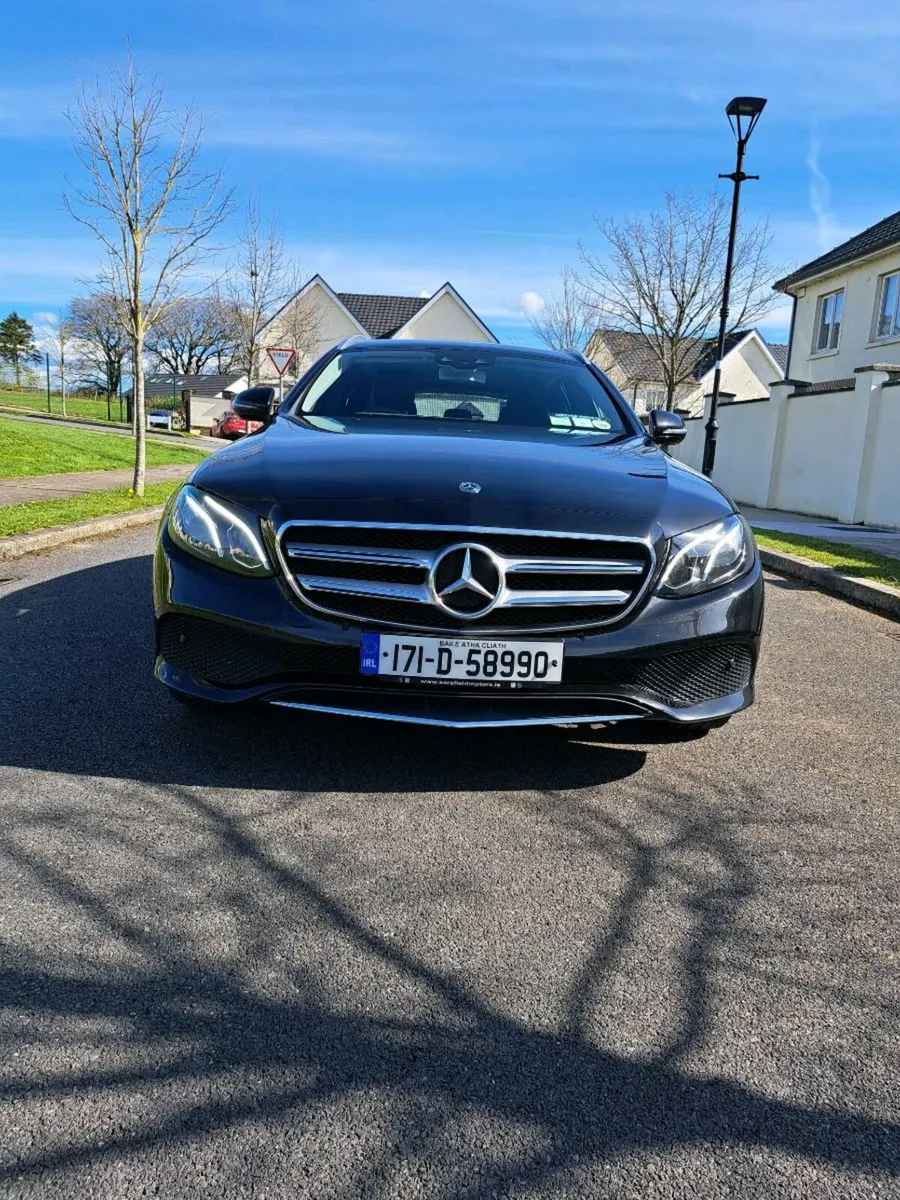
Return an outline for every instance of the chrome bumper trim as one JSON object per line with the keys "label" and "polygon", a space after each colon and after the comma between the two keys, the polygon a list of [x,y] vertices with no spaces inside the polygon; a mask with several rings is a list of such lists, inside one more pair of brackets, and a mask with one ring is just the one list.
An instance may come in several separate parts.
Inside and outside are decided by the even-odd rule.
{"label": "chrome bumper trim", "polygon": [[269,705],[335,715],[367,718],[402,723],[459,729],[583,724],[608,724],[626,720],[645,719],[645,714],[629,714],[574,716],[530,717],[489,720],[451,720],[380,712],[284,700],[270,700]]}

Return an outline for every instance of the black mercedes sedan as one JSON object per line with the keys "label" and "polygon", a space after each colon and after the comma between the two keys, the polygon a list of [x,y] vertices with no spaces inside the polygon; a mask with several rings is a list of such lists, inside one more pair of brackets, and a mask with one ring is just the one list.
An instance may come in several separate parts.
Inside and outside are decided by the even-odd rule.
{"label": "black mercedes sedan", "polygon": [[257,701],[303,710],[457,727],[662,720],[690,735],[704,732],[751,704],[763,613],[763,581],[751,530],[717,486],[667,455],[665,446],[685,436],[679,416],[651,412],[647,431],[607,377],[579,354],[483,344],[348,339],[323,356],[276,406],[273,388],[254,387],[234,399],[234,411],[264,428],[204,461],[169,502],[160,527],[154,565],[157,677],[182,703],[230,705]]}

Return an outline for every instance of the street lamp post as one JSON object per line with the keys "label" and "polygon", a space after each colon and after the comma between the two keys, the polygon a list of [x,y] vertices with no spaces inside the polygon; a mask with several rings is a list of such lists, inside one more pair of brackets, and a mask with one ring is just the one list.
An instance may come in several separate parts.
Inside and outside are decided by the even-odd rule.
{"label": "street lamp post", "polygon": [[743,173],[743,161],[747,143],[766,104],[766,99],[757,97],[735,97],[727,106],[725,111],[737,142],[736,166],[734,172],[727,174],[719,174],[719,178],[731,179],[733,183],[733,197],[727,250],[714,379],[709,418],[705,427],[705,437],[702,470],[705,475],[710,476],[714,467],[718,429],[717,413],[721,379],[721,365],[724,354],[728,319],[730,294],[741,185],[746,180],[760,177]]}

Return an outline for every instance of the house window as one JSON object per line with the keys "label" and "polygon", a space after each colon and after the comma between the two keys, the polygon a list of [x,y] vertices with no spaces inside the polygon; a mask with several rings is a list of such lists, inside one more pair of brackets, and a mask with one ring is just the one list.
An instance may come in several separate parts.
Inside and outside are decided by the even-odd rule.
{"label": "house window", "polygon": [[880,286],[874,336],[876,340],[900,336],[900,311],[898,311],[898,298],[900,298],[900,273],[895,273],[882,278]]}
{"label": "house window", "polygon": [[666,408],[667,392],[666,387],[644,384],[637,384],[634,389],[634,408],[637,413],[646,413],[657,408]]}
{"label": "house window", "polygon": [[813,351],[819,353],[837,349],[839,341],[844,302],[844,289],[819,297],[817,309],[816,328]]}

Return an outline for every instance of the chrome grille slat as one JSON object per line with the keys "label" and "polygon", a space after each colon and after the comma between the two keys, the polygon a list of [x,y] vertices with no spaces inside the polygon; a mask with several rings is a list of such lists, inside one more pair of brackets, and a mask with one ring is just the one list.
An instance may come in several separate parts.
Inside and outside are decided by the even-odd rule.
{"label": "chrome grille slat", "polygon": [[303,588],[314,591],[320,591],[359,596],[366,596],[418,603],[429,603],[431,598],[425,585],[407,585],[369,581],[304,575],[296,577]]}
{"label": "chrome grille slat", "polygon": [[623,560],[535,559],[525,557],[519,558],[508,558],[502,555],[497,555],[503,562],[507,574],[519,572],[560,574],[565,573],[642,575],[644,571],[644,564],[635,561]]}
{"label": "chrome grille slat", "polygon": [[288,543],[285,548],[287,555],[293,558],[305,558],[379,565],[419,567],[428,570],[435,555],[425,552],[410,550],[376,550],[364,547],[319,545],[314,544]]}
{"label": "chrome grille slat", "polygon": [[631,593],[619,590],[608,590],[596,592],[533,591],[508,591],[505,599],[500,606],[518,607],[590,605],[607,606],[624,605],[631,597]]}
{"label": "chrome grille slat", "polygon": [[[654,571],[655,557],[651,544],[637,537],[468,526],[434,526],[391,523],[305,520],[288,522],[277,531],[278,556],[288,584],[306,606],[354,624],[463,634],[534,633],[592,628],[619,620],[634,608],[646,591]],[[468,614],[465,603],[447,604],[443,598],[458,586],[445,576],[453,555],[468,547],[483,565],[492,560],[497,568],[490,583],[493,604]],[[451,569],[460,569],[454,558]]]}

